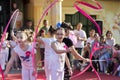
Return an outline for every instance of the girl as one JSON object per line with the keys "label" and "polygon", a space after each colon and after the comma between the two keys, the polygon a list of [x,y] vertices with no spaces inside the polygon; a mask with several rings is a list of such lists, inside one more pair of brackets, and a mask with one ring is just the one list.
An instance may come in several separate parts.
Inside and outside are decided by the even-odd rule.
{"label": "girl", "polygon": [[[54,72],[55,72],[60,75],[56,77],[56,80],[63,80],[64,72],[64,65],[66,59],[67,60],[67,58],[65,53],[70,52],[71,52],[72,56],[73,54],[75,58],[81,60],[85,61],[89,61],[89,59],[86,59],[79,55],[79,53],[77,52],[72,44],[73,44],[71,40],[69,38],[65,38],[65,34],[66,36],[64,29],[62,28],[58,28],[56,31],[56,35],[57,41],[53,42],[52,45],[51,45],[54,50],[54,53],[56,53],[56,57],[58,58],[53,58],[57,60],[54,60],[54,63],[58,64],[54,66]],[[67,61],[66,61],[67,66],[68,66],[69,72],[71,72],[70,64],[67,63]],[[66,51],[67,49],[67,52]]]}
{"label": "girl", "polygon": [[[22,65],[22,80],[35,80],[36,76],[35,78],[36,69],[36,65],[34,65],[33,65],[33,61],[34,61],[36,61],[32,59],[32,46],[28,45],[27,40],[28,37],[26,33],[21,31],[17,32],[16,36],[18,44],[13,50],[12,55],[11,53],[11,57],[6,67],[6,69],[4,73],[4,74],[6,77],[11,67],[15,57],[18,55],[21,61]],[[35,62],[34,63],[35,64]]]}
{"label": "girl", "polygon": [[[92,41],[91,54],[94,48],[95,46],[95,48],[99,48],[100,47],[100,37],[98,33],[95,33],[94,37],[95,38],[93,43]],[[92,58],[92,60],[98,60],[99,59],[100,51],[99,49],[95,51],[94,52]],[[92,61],[93,66],[97,72],[98,69],[100,72],[100,68],[99,63],[98,61],[94,61],[93,63]],[[94,69],[93,68],[93,70],[94,70]]]}
{"label": "girl", "polygon": [[68,60],[66,53],[70,51],[69,50],[66,46],[64,42],[62,42],[64,37],[65,37],[65,32],[63,28],[58,28],[56,32],[56,38],[57,40],[53,42],[52,41],[51,47],[52,47],[54,51],[52,51],[54,55],[54,61],[53,62],[54,68],[52,69],[54,77],[52,80],[63,80],[64,78],[64,68],[65,60],[68,67],[70,71],[71,70],[70,63],[67,62]]}
{"label": "girl", "polygon": [[5,70],[5,66],[7,61],[8,61],[9,50],[8,46],[9,47],[7,39],[8,35],[8,33],[5,34],[5,38],[2,43],[1,41],[0,43],[0,47],[1,45],[0,52],[0,63],[2,70]]}
{"label": "girl", "polygon": [[[51,38],[39,38],[38,36],[37,40],[39,43],[43,43],[45,46],[45,59],[44,60],[45,64],[45,68],[46,80],[58,80],[57,78],[57,74],[56,76],[57,73],[53,70],[55,70],[55,66],[58,64],[55,63],[56,59],[57,58],[55,53],[53,53],[54,51],[51,47],[51,43],[54,41],[56,41],[55,34],[55,28],[54,30],[51,26],[48,31],[48,33],[50,37]],[[66,49],[65,51],[67,52]],[[62,80],[61,78],[60,80]]]}
{"label": "girl", "polygon": [[100,53],[99,60],[106,60],[104,61],[99,61],[100,67],[100,71],[103,73],[105,73],[107,70],[108,65],[110,62],[109,58],[110,60],[110,53],[109,52],[110,48],[107,48],[108,46],[106,43],[105,37],[103,36],[101,36],[100,39],[100,46],[103,48],[100,49]]}
{"label": "girl", "polygon": [[[10,56],[12,54],[13,50],[15,47],[16,45],[17,47],[17,43],[16,40],[17,40],[15,36],[15,34],[12,30],[11,35],[11,40],[9,41],[10,49]],[[15,65],[14,63],[12,68],[15,69],[19,70],[20,66],[18,64],[19,57],[17,55],[14,61]]]}
{"label": "girl", "polygon": [[115,38],[114,40],[112,31],[109,31],[109,29],[106,33],[106,42],[109,46],[113,47],[115,44]]}

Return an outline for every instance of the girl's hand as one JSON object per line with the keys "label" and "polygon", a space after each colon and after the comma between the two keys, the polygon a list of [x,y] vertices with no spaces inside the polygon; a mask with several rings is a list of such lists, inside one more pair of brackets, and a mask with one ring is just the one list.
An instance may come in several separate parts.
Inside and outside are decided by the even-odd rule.
{"label": "girl's hand", "polygon": [[69,71],[69,75],[72,75],[73,73],[72,68],[70,68]]}
{"label": "girl's hand", "polygon": [[66,50],[66,54],[67,53],[71,51],[68,47]]}
{"label": "girl's hand", "polygon": [[4,76],[5,78],[9,76],[8,75],[5,71],[4,73]]}
{"label": "girl's hand", "polygon": [[72,50],[72,48],[68,48],[67,51],[67,52],[71,52]]}
{"label": "girl's hand", "polygon": [[37,77],[37,71],[35,69],[32,74],[33,76]]}
{"label": "girl's hand", "polygon": [[90,58],[89,60],[88,58],[83,61],[85,62],[90,62]]}

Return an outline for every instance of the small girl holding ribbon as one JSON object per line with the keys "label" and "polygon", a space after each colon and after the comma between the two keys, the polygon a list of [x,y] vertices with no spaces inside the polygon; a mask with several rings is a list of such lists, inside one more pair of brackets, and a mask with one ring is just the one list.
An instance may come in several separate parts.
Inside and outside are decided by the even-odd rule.
{"label": "small girl holding ribbon", "polygon": [[56,31],[56,38],[57,40],[53,42],[52,41],[51,47],[53,48],[52,52],[54,55],[53,63],[51,63],[55,66],[52,68],[52,70],[54,77],[52,80],[64,80],[64,71],[65,61],[67,65],[69,70],[69,73],[72,74],[72,70],[70,64],[70,62],[68,62],[69,60],[66,54],[66,53],[70,52],[70,49],[68,48],[67,47],[63,41],[63,39],[65,36],[65,30],[62,28],[58,28]]}
{"label": "small girl holding ribbon", "polygon": [[35,56],[36,51],[34,49],[34,53],[32,53],[33,47],[30,45],[28,45],[28,39],[27,41],[28,37],[27,34],[25,32],[21,31],[20,31],[18,32],[17,32],[16,36],[18,44],[13,50],[11,56],[11,57],[6,67],[6,69],[4,73],[4,74],[6,77],[9,71],[12,66],[14,59],[16,56],[20,56],[19,57],[21,61],[22,67],[22,80],[36,80],[36,61],[33,59],[37,59],[32,56]]}
{"label": "small girl holding ribbon", "polygon": [[[45,68],[46,80],[63,80],[63,74],[61,77],[61,73],[64,73],[60,71],[58,73],[57,70],[56,71],[58,64],[56,61],[58,58],[57,54],[55,53],[51,46],[52,44],[52,42],[56,41],[55,32],[56,32],[54,28],[51,27],[53,26],[51,26],[48,31],[50,37],[49,38],[45,38],[39,37],[37,39],[38,42],[45,45],[45,59],[44,60],[45,64]],[[66,59],[68,63],[68,67],[70,65],[69,62],[69,61],[70,60]],[[66,51],[67,53],[67,50],[63,50]],[[62,59],[62,56],[61,57]]]}

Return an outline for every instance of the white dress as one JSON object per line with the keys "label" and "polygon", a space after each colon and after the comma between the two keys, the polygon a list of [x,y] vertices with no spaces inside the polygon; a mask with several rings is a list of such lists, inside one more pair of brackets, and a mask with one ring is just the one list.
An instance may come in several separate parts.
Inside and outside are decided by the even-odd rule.
{"label": "white dress", "polygon": [[62,50],[65,49],[64,46],[65,44],[62,43],[61,45],[59,42],[57,42],[55,38],[41,38],[43,41],[45,45],[45,68],[46,80],[63,80],[64,74],[64,69],[65,57],[65,53],[61,54],[56,54],[56,53],[51,47],[51,43],[55,41],[56,41],[55,45],[56,44],[58,49]]}
{"label": "white dress", "polygon": [[[55,54],[54,61],[54,65],[53,63],[54,67],[53,66],[54,69],[52,70],[56,73],[54,73],[54,78],[51,80],[64,80],[64,69],[65,59],[66,53],[58,54],[54,51],[52,52]],[[55,44],[56,45],[58,50],[65,50],[66,48],[65,49],[65,44],[64,43],[60,43],[56,41]]]}
{"label": "white dress", "polygon": [[[29,48],[25,51],[24,51],[20,48],[19,43],[14,49],[15,52],[19,57],[21,61],[22,65],[22,80],[35,80],[35,76],[32,75],[34,69],[33,62],[32,53],[32,49],[33,47],[29,45],[28,46]],[[33,51],[36,53],[36,50]]]}
{"label": "white dress", "polygon": [[2,42],[4,43],[0,43],[1,44],[0,57],[0,64],[2,69],[4,70],[5,68],[6,62],[8,59],[9,52],[9,48],[7,46],[7,41]]}
{"label": "white dress", "polygon": [[[65,57],[66,54],[65,53],[61,54],[56,54],[56,53],[51,47],[51,43],[57,39],[51,38],[44,38],[45,48],[45,66],[46,80],[63,80],[64,76],[64,71]],[[59,47],[56,47],[60,50],[66,49],[64,47],[65,44],[62,43],[61,45],[59,42],[54,43]]]}
{"label": "white dress", "polygon": [[54,40],[55,41],[57,40],[54,38],[41,38],[44,43],[45,49],[45,56],[44,60],[45,64],[45,68],[46,80],[53,80],[51,78],[53,65],[52,62],[53,60],[54,62],[54,57],[55,55],[53,53],[53,49],[51,48],[51,44]]}

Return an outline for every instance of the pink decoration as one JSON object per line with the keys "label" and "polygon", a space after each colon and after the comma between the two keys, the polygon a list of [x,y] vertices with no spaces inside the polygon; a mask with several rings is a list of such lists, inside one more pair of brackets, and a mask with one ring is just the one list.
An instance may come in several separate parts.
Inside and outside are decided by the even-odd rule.
{"label": "pink decoration", "polygon": [[67,49],[69,48],[65,45],[64,48]]}
{"label": "pink decoration", "polygon": [[26,57],[29,57],[31,53],[32,52],[28,51],[26,53]]}

